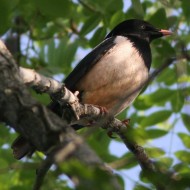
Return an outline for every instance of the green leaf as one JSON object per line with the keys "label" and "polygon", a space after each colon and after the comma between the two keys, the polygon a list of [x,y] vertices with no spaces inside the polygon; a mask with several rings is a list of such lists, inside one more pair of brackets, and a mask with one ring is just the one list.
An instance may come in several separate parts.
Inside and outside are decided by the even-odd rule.
{"label": "green leaf", "polygon": [[169,28],[170,28],[176,25],[178,20],[178,16],[172,16],[174,15],[170,16],[166,19],[168,19],[168,24]]}
{"label": "green leaf", "polygon": [[159,9],[153,14],[149,20],[149,22],[153,24],[154,23],[156,23],[156,26],[162,28],[166,28],[167,26],[166,12],[164,8],[161,8]]}
{"label": "green leaf", "polygon": [[0,155],[4,155],[3,156],[1,160],[2,164],[1,166],[5,166],[6,168],[6,166],[11,164],[15,162],[15,159],[13,158],[11,149],[5,149],[1,148],[0,151]]}
{"label": "green leaf", "polygon": [[150,139],[159,138],[167,134],[168,132],[169,131],[158,129],[149,129],[147,130],[146,131],[147,135]]}
{"label": "green leaf", "polygon": [[49,40],[48,43],[44,46],[40,52],[40,57],[43,57],[44,55],[45,47],[48,47],[47,60],[46,57],[42,58],[48,61],[48,67],[52,69],[50,70],[53,70],[53,68],[57,68],[56,72],[67,74],[71,71],[71,64],[74,59],[75,54],[78,47],[78,42],[76,39],[74,42],[70,42],[68,38],[64,37],[59,41],[55,43],[55,41],[53,40]]}
{"label": "green leaf", "polygon": [[113,179],[109,173],[102,170],[99,167],[95,166],[89,166],[85,165],[77,160],[72,160],[70,159],[69,161],[61,163],[61,167],[63,174],[65,171],[68,175],[75,176],[80,180],[80,184],[77,187],[78,190],[91,189],[100,189],[104,190],[109,189],[113,189],[112,186],[113,185],[111,181]]}
{"label": "green leaf", "polygon": [[181,116],[184,124],[187,130],[190,132],[190,115],[189,115],[182,113]]}
{"label": "green leaf", "polygon": [[135,155],[128,156],[131,154],[126,154],[125,156],[127,157],[127,161],[128,161],[124,167],[120,169],[131,169],[138,165],[138,163],[134,156]]}
{"label": "green leaf", "polygon": [[66,0],[47,0],[49,1],[43,0],[39,0],[41,1],[35,0],[35,3],[37,7],[43,14],[51,16],[52,18],[63,17],[68,17],[68,19],[73,12],[72,11],[73,6],[72,5],[72,1]]}
{"label": "green leaf", "polygon": [[171,102],[172,110],[176,113],[180,112],[184,105],[184,96],[183,96],[181,91],[177,90],[175,91],[174,91],[172,99],[171,97]]}
{"label": "green leaf", "polygon": [[99,27],[95,32],[92,38],[91,37],[90,43],[91,47],[94,47],[104,39],[106,34],[106,30],[105,27]]}
{"label": "green leaf", "polygon": [[49,95],[44,93],[43,94],[39,94],[33,91],[31,91],[32,96],[36,98],[38,101],[44,105],[48,105],[51,100],[50,99]]}
{"label": "green leaf", "polygon": [[169,170],[172,165],[173,161],[173,159],[169,157],[163,156],[165,157],[157,158],[156,159],[155,166],[158,170],[159,167],[159,171],[165,171]]}
{"label": "green leaf", "polygon": [[[169,58],[176,56],[175,50],[171,45],[171,43],[170,43],[164,39],[159,39],[161,40],[157,41],[154,42],[156,50],[160,57],[164,58],[163,61],[164,59],[163,63],[169,60],[166,59]],[[161,63],[159,63],[158,68],[159,68]],[[176,76],[176,73],[173,75]],[[159,59],[158,61],[160,61]]]}
{"label": "green leaf", "polygon": [[184,75],[183,75],[179,77],[178,80],[179,83],[186,83],[184,82],[190,83],[190,76]]}
{"label": "green leaf", "polygon": [[121,0],[117,0],[117,3],[115,3],[115,0],[104,1],[100,0],[95,0],[97,1],[91,0],[82,0],[87,6],[94,10],[94,12],[98,12],[100,15],[104,15],[104,17],[109,17],[110,19],[110,15],[113,15],[116,11],[121,10],[122,10],[123,6],[123,1]]}
{"label": "green leaf", "polygon": [[144,11],[141,3],[140,0],[132,0],[131,3],[132,1],[132,6],[137,15],[141,18],[144,16]]}
{"label": "green leaf", "polygon": [[47,56],[48,62],[49,64],[54,65],[55,63],[55,48],[56,50],[55,45],[55,41],[53,40],[49,40],[47,44],[48,48],[48,51]]}
{"label": "green leaf", "polygon": [[176,71],[175,72],[174,68],[168,68],[164,70],[163,69],[163,73],[162,71],[160,75],[159,74],[156,80],[159,82],[162,82],[166,84],[167,85],[171,85],[177,82],[177,78]]}
{"label": "green leaf", "polygon": [[117,11],[122,11],[123,7],[123,0],[117,0],[117,3],[115,3],[115,0],[111,0],[107,1],[104,1],[107,3],[105,7],[105,12],[106,10],[108,17],[109,15],[109,20],[110,18],[110,14],[111,16]]}
{"label": "green leaf", "polygon": [[143,96],[140,96],[134,101],[133,106],[138,110],[145,110],[150,108],[151,106],[152,108],[152,103],[151,103],[144,98]]}
{"label": "green leaf", "polygon": [[121,11],[116,11],[118,12],[114,13],[110,20],[110,28],[112,29],[113,28],[119,23],[124,20],[125,15],[124,15],[123,11],[119,10]]}
{"label": "green leaf", "polygon": [[190,19],[189,5],[189,0],[182,0],[181,3],[182,1],[182,6],[183,12],[186,17],[186,19]]}
{"label": "green leaf", "polygon": [[149,156],[149,157],[153,158],[157,158],[162,156],[166,153],[165,152],[163,149],[160,148],[155,147],[151,148],[145,148],[145,150]]}
{"label": "green leaf", "polygon": [[100,16],[96,14],[91,16],[84,22],[84,26],[83,24],[82,28],[80,32],[80,36],[81,35],[83,36],[87,34],[97,27],[100,21]]}
{"label": "green leaf", "polygon": [[93,136],[89,136],[88,141],[88,142],[93,149],[94,150],[95,150],[98,155],[102,158],[104,158],[107,162],[111,162],[116,159],[116,157],[112,155],[110,155],[108,147],[109,147],[111,139],[102,131],[94,131],[93,129]]}
{"label": "green leaf", "polygon": [[69,73],[71,70],[71,64],[74,59],[74,56],[77,50],[78,46],[78,41],[76,40],[72,43],[69,41],[63,40],[63,41],[61,40],[60,44],[58,46],[56,54],[56,60],[55,60],[58,66],[62,68],[62,71],[60,72]]}
{"label": "green leaf", "polygon": [[125,131],[124,136],[126,136],[126,138],[130,141],[128,142],[132,141],[133,142],[134,140],[143,146],[145,144],[146,144],[148,137],[148,133],[147,135],[146,130],[143,130],[145,129],[141,127],[137,127],[135,128],[130,127],[126,129],[128,131]]}
{"label": "green leaf", "polygon": [[151,190],[151,189],[147,187],[144,185],[144,186],[137,183],[134,188],[133,190]]}
{"label": "green leaf", "polygon": [[10,26],[11,22],[10,18],[12,7],[12,3],[14,4],[15,2],[14,0],[11,2],[12,1],[2,0],[1,0],[0,11],[0,34],[6,33],[4,32],[9,29],[7,28]]}
{"label": "green leaf", "polygon": [[130,152],[127,152],[126,154],[122,156],[122,158],[117,159],[110,163],[109,165],[114,168],[121,169],[125,169],[123,168],[128,169],[129,169],[134,167],[138,165],[138,163],[134,156],[135,155]]}
{"label": "green leaf", "polygon": [[166,102],[173,96],[173,90],[168,89],[164,88],[159,88],[158,90],[150,94],[146,95],[141,95],[141,98],[144,98],[146,102],[147,105],[156,105],[154,104],[158,105]]}
{"label": "green leaf", "polygon": [[166,121],[170,116],[172,113],[171,111],[163,110],[165,111],[161,111],[155,112],[148,116],[143,119],[140,123],[141,126],[144,127],[155,125],[155,124]]}
{"label": "green leaf", "polygon": [[[126,119],[127,115],[127,111],[129,110],[126,109],[124,110],[120,113],[119,114],[118,116],[117,114],[117,118],[122,121],[125,119]],[[131,119],[131,118],[130,117],[130,119]]]}
{"label": "green leaf", "polygon": [[180,160],[183,162],[190,164],[190,152],[189,151],[181,150],[176,152],[175,151],[175,156]]}
{"label": "green leaf", "polygon": [[8,168],[9,165],[5,158],[3,157],[4,158],[0,158],[1,169],[2,168]]}
{"label": "green leaf", "polygon": [[183,163],[179,163],[173,166],[173,167],[175,171],[180,173],[181,174],[189,173],[190,169],[189,165],[187,163],[181,162]]}
{"label": "green leaf", "polygon": [[183,133],[178,133],[178,135],[182,141],[185,146],[190,149],[190,135]]}
{"label": "green leaf", "polygon": [[166,166],[168,169],[172,166],[173,162],[173,158],[167,157],[161,157],[163,158],[159,158],[159,162],[162,163],[160,164]]}
{"label": "green leaf", "polygon": [[8,127],[7,127],[1,123],[0,126],[0,143],[2,139],[3,140],[7,139],[7,135],[8,136],[10,131]]}

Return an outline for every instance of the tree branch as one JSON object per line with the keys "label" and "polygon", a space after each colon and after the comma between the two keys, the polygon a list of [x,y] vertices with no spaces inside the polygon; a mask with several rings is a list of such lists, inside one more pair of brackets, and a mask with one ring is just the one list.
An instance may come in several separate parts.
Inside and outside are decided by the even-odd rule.
{"label": "tree branch", "polygon": [[[44,106],[35,101],[30,95],[19,74],[19,70],[12,57],[2,42],[0,41],[0,106],[0,121],[4,122],[8,125],[13,128],[23,136],[27,140],[38,150],[43,152],[48,155],[48,154],[53,147],[61,146],[62,148],[68,147],[70,142],[78,142],[78,139],[80,139],[80,143],[76,144],[77,148],[73,148],[69,153],[69,156],[63,156],[63,158],[59,157],[59,160],[55,160],[58,152],[53,155],[53,161],[60,161],[65,159],[76,158],[81,162],[87,165],[92,166],[96,166],[101,168],[105,168],[104,163],[100,159],[88,146],[75,132],[71,127],[67,127],[69,125],[56,115],[49,110]],[[121,189],[120,185],[117,183],[115,183],[115,177],[110,174],[110,178],[113,183],[113,187]],[[42,169],[41,174],[46,173],[50,164],[45,165]],[[38,180],[40,180],[37,176],[38,186],[38,190],[41,185]]]}

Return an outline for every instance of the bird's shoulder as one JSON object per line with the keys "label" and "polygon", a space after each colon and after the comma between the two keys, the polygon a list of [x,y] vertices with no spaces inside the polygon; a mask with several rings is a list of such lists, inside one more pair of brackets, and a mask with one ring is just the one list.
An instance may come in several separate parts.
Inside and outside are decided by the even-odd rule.
{"label": "bird's shoulder", "polygon": [[114,42],[115,37],[111,37],[107,39],[106,39],[101,43],[95,47],[92,51],[83,58],[74,69],[68,76],[65,80],[64,82],[67,88],[74,92],[75,88],[75,85],[78,81],[81,78],[99,61],[109,50],[115,46],[115,40]]}

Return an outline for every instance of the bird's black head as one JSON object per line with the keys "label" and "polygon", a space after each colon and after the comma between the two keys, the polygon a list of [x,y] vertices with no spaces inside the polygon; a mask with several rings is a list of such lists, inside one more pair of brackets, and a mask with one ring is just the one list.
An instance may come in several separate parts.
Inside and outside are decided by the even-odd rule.
{"label": "bird's black head", "polygon": [[115,27],[106,37],[107,38],[111,37],[112,36],[119,36],[117,35],[126,36],[135,36],[150,42],[155,39],[166,35],[170,35],[173,33],[167,30],[158,29],[153,26],[147,22],[142,20],[135,19],[131,19],[122,22]]}

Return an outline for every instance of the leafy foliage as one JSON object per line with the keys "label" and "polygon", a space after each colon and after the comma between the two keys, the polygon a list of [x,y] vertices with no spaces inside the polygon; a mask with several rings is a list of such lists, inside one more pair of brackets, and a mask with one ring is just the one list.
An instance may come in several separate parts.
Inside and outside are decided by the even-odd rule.
{"label": "leafy foliage", "polygon": [[[190,22],[189,0],[178,1],[174,0],[151,1],[145,0],[133,0],[129,1],[115,0],[106,1],[100,0],[82,0],[74,1],[64,0],[47,1],[43,0],[39,1],[35,0],[11,0],[13,1],[2,0],[0,8],[0,33],[17,60],[19,65],[32,68],[46,75],[54,77],[60,76],[65,76],[71,71],[73,66],[85,55],[85,52],[97,45],[105,36],[108,31],[118,23],[125,19],[136,18],[144,19],[161,28],[169,28],[176,34],[166,39],[160,39],[152,43],[152,50],[153,58],[152,70],[158,68],[172,57],[176,58],[174,64],[162,71],[160,75],[151,83],[134,103],[134,104],[118,117],[123,119],[127,117],[131,119],[130,126],[134,140],[145,147],[150,157],[154,159],[159,167],[161,171],[175,171],[176,183],[169,183],[169,178],[166,183],[168,189],[184,189],[189,187],[190,165],[190,80],[190,53],[189,46],[190,38],[189,36],[190,30],[189,26]],[[42,159],[40,154],[36,153],[32,159],[19,162],[14,160],[11,153],[10,145],[16,135],[15,133],[4,126],[0,126],[0,186],[2,190],[10,189],[14,190],[19,189],[28,189],[32,186],[34,178],[36,166]],[[110,146],[111,139],[109,139],[101,129],[95,129],[85,139],[104,161],[117,166],[115,169],[123,181],[121,183],[126,190],[134,189],[136,190],[155,189],[154,185],[149,180],[145,180],[141,175],[137,176],[126,177],[122,172],[131,169],[136,169],[137,164],[132,154],[126,151],[119,159],[117,155],[120,151],[120,147]],[[106,183],[107,176],[98,171],[93,171],[77,162],[71,162],[51,170],[48,175],[43,189],[74,189],[73,185],[70,185],[67,180],[61,178],[59,175],[65,172],[72,173],[76,172],[77,175],[84,179],[83,185],[78,189],[88,189],[92,187],[97,187],[94,189],[107,189]],[[35,95],[42,103],[47,104],[49,100],[47,97],[43,98]],[[161,174],[157,175],[154,180],[160,180]],[[28,166],[25,161],[30,161]],[[82,133],[86,130],[84,130],[78,133]]]}

